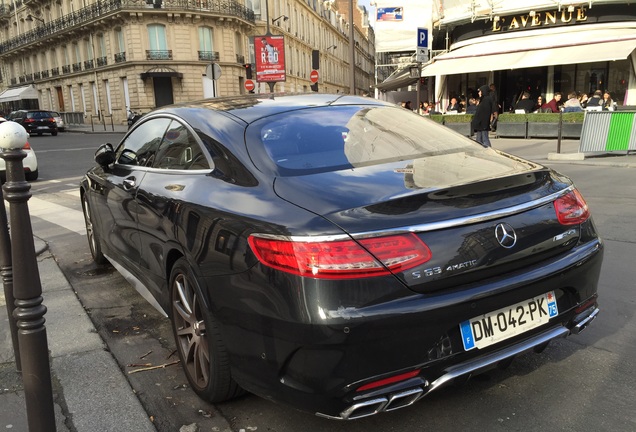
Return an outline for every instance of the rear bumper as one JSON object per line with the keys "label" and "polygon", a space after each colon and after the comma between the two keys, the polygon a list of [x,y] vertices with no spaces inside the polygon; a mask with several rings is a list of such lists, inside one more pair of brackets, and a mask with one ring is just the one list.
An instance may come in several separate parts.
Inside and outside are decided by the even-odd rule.
{"label": "rear bumper", "polygon": [[[336,311],[330,310],[321,318],[311,315],[311,309],[319,309],[320,295],[308,292],[307,286],[290,287],[290,293],[281,294],[280,284],[276,287],[280,300],[276,319],[244,301],[231,310],[213,311],[222,318],[224,337],[229,350],[235,379],[245,389],[268,399],[277,400],[324,417],[339,419],[353,419],[410,405],[425,395],[461,377],[467,377],[500,364],[526,351],[543,349],[553,339],[579,333],[597,316],[596,292],[603,252],[602,242],[595,240],[570,250],[565,257],[522,271],[506,282],[499,278],[479,282],[478,287],[458,287],[456,291],[436,294],[410,294],[401,298],[357,308],[343,306]],[[482,350],[464,351],[459,330],[462,321],[523,301],[549,291],[555,291],[560,314],[542,326]],[[418,375],[401,382],[381,386],[369,391],[357,391],[362,385],[416,370]],[[313,299],[294,315],[306,318],[290,320],[287,312],[292,304],[284,302],[291,297]],[[258,290],[272,300],[261,281],[251,273],[252,288],[243,280],[229,284],[242,289]],[[245,299],[244,293],[233,292],[237,299]]]}

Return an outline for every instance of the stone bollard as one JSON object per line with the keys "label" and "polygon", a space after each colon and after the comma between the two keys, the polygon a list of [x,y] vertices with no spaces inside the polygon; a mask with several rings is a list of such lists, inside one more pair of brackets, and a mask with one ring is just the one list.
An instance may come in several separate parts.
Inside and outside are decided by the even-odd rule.
{"label": "stone bollard", "polygon": [[6,162],[6,171],[7,181],[3,187],[5,198],[10,204],[10,217],[13,282],[13,296],[15,300],[14,317],[16,321],[22,373],[27,412],[27,421],[30,432],[56,431],[48,346],[44,316],[47,308],[43,305],[42,290],[36,257],[31,222],[27,202],[31,196],[30,186],[25,179],[23,163],[26,154],[22,149],[27,141],[28,134],[22,126],[14,122],[9,121],[0,124],[0,147],[3,151],[1,156]]}

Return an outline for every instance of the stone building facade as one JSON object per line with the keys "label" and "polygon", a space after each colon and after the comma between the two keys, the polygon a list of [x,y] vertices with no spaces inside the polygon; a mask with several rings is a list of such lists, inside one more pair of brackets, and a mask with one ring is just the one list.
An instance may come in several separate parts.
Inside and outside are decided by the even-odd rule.
{"label": "stone building facade", "polygon": [[[285,35],[287,81],[276,84],[275,90],[288,92],[309,91],[312,51],[319,50],[321,61],[319,92],[349,92],[348,76],[345,72],[349,66],[347,22],[334,3],[315,0],[274,0],[253,2],[249,0],[19,0],[0,5],[0,89],[16,90],[23,87],[37,90],[37,101],[33,101],[39,108],[67,112],[83,113],[84,117],[118,124],[125,123],[128,109],[145,112],[162,105],[219,96],[231,96],[245,93],[246,65],[254,62],[253,38],[267,32]],[[373,34],[365,19],[366,9],[357,7],[360,22],[356,22],[356,93],[369,89],[373,74]],[[0,95],[0,107],[3,112],[30,106],[18,97],[4,98]],[[221,73],[215,80],[210,79],[214,62]],[[255,92],[269,92],[269,87],[257,84]],[[338,48],[326,49],[334,44]]]}

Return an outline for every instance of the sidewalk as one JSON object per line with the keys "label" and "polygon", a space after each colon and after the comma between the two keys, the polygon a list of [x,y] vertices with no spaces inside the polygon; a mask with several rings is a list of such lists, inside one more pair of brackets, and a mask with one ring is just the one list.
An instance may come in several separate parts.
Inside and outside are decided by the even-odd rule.
{"label": "sidewalk", "polygon": [[[50,354],[57,432],[129,431],[152,432],[156,430],[121,370],[103,342],[67,280],[60,269],[45,242],[35,236],[34,240],[44,300],[47,311],[44,317]],[[14,356],[8,322],[6,303],[3,289],[0,293],[0,417],[0,430],[28,431],[25,397],[20,374],[16,372]]]}
{"label": "sidewalk", "polygon": [[[148,416],[125,376],[101,339],[70,285],[43,240],[34,238],[43,293],[44,305],[49,309],[45,315],[52,374],[57,428],[58,432],[157,431]],[[493,148],[551,166],[561,163],[636,168],[636,153],[590,154],[582,155],[578,153],[578,140],[563,140],[557,153],[557,140],[526,139],[502,139],[491,137]],[[21,377],[16,371],[13,351],[3,290],[0,290],[0,407],[0,429],[9,429],[22,432],[28,430],[25,399]],[[81,126],[69,125],[68,132],[83,133],[126,133],[127,127],[123,125],[115,125],[115,132],[108,126],[107,131],[103,131],[103,125],[94,125],[94,132],[89,124]],[[231,430],[229,425],[224,430]]]}

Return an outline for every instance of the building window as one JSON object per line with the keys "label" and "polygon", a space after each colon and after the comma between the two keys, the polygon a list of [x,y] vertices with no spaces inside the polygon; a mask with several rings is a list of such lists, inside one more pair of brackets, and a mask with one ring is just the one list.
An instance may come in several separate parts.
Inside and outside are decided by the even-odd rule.
{"label": "building window", "polygon": [[148,26],[149,44],[150,50],[155,51],[163,51],[167,50],[167,43],[165,27],[166,26],[153,24]]}
{"label": "building window", "polygon": [[204,60],[213,61],[218,60],[218,53],[214,51],[214,38],[213,29],[209,27],[198,27],[199,47],[199,60]]}

